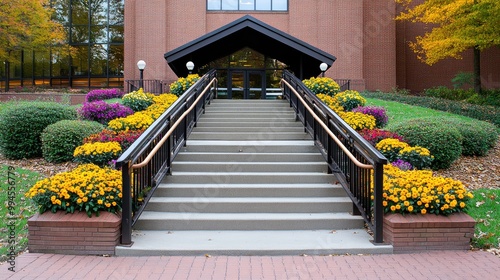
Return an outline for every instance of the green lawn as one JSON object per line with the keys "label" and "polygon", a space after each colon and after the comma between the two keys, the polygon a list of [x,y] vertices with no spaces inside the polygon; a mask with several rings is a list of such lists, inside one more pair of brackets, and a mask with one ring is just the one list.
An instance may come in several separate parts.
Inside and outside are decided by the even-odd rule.
{"label": "green lawn", "polygon": [[470,205],[468,213],[471,216],[477,221],[475,237],[473,240],[473,247],[484,249],[491,248],[500,248],[500,189],[480,189],[473,192],[474,196]]}
{"label": "green lawn", "polygon": [[404,104],[393,101],[379,100],[381,99],[366,98],[367,102],[366,106],[378,106],[383,107],[386,109],[389,119],[387,129],[390,130],[390,127],[397,124],[402,121],[410,119],[420,118],[425,117],[433,117],[451,119],[451,118],[460,120],[463,122],[478,122],[478,120],[464,116],[454,114],[422,107]]}
{"label": "green lawn", "polygon": [[[37,209],[31,199],[26,199],[24,195],[32,185],[43,177],[41,174],[15,167],[10,167],[6,165],[0,165],[0,183],[2,187],[0,189],[0,218],[0,238],[1,242],[0,255],[0,261],[4,261],[10,250],[11,242],[15,242],[15,246],[14,251],[16,254],[25,250],[27,246],[27,236],[28,234],[27,219],[36,213]],[[14,230],[15,238],[11,238],[11,230]]]}

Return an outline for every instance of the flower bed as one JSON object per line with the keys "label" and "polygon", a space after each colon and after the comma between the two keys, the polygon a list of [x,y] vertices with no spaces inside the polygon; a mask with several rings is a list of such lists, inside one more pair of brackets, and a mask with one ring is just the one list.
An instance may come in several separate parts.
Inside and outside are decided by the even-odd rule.
{"label": "flower bed", "polygon": [[[73,254],[114,254],[114,247],[118,245],[121,234],[121,219],[119,215],[122,203],[122,183],[121,172],[109,167],[114,160],[139,137],[144,130],[148,127],[178,99],[174,94],[163,94],[156,96],[149,93],[145,93],[141,90],[123,97],[123,102],[129,104],[138,112],[119,118],[114,118],[108,122],[108,128],[85,139],[85,143],[75,149],[73,153],[75,161],[83,163],[71,171],[57,174],[51,177],[38,181],[25,195],[33,200],[38,207],[39,213],[28,220],[29,232],[28,245],[30,252]],[[110,107],[114,107],[96,100],[115,97],[122,94],[117,91],[96,91],[89,96],[90,101],[94,100],[93,104],[87,104],[90,108],[82,108],[82,112],[93,111],[98,107],[99,114],[90,114],[100,120],[108,119]],[[126,107],[117,104],[117,112]]]}
{"label": "flower bed", "polygon": [[105,211],[115,213],[121,210],[122,185],[121,176],[121,172],[107,167],[103,168],[93,164],[84,164],[71,171],[60,173],[48,178],[39,181],[24,195],[29,198],[32,198],[38,206],[40,214],[49,211],[54,213],[60,210],[69,213],[73,213],[76,211],[84,211],[90,218],[93,214],[99,215],[100,211]]}
{"label": "flower bed", "polygon": [[317,97],[336,113],[354,129],[359,131],[362,136],[388,158],[390,164],[384,166],[383,194],[384,220],[384,241],[393,245],[395,253],[407,253],[426,250],[466,250],[470,248],[470,242],[474,232],[475,222],[466,212],[469,201],[473,196],[460,181],[433,175],[432,171],[426,169],[430,168],[435,156],[425,147],[408,145],[404,138],[393,132],[372,128],[385,126],[387,119],[384,108],[378,107],[363,107],[364,99],[355,92],[348,91],[331,96],[322,92],[317,93]]}

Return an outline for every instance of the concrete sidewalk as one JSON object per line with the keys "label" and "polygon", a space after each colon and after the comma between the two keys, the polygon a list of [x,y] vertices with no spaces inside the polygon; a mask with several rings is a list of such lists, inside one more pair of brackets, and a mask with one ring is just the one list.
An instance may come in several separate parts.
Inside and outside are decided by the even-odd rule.
{"label": "concrete sidewalk", "polygon": [[337,256],[277,256],[269,257],[247,256],[238,257],[224,256],[174,257],[106,257],[59,255],[26,253],[16,258],[15,272],[9,271],[10,264],[6,263],[0,265],[0,279],[115,279],[119,280],[132,279],[385,279],[499,279],[500,271],[500,258],[488,252],[467,252],[445,251],[413,254]]}

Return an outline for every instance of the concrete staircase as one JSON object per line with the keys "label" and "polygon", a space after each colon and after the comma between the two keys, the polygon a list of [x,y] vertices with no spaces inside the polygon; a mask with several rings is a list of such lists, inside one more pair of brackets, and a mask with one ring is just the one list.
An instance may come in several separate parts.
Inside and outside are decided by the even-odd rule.
{"label": "concrete staircase", "polygon": [[296,122],[294,113],[284,100],[214,100],[190,136],[186,147],[175,158],[172,172],[157,189],[135,226],[132,247],[116,247],[116,255],[263,255],[392,253],[392,246],[375,246],[370,242],[371,238],[363,227],[364,223],[361,216],[351,216],[352,203],[340,185],[336,183],[333,175],[326,173],[327,167],[324,160],[300,122]]}

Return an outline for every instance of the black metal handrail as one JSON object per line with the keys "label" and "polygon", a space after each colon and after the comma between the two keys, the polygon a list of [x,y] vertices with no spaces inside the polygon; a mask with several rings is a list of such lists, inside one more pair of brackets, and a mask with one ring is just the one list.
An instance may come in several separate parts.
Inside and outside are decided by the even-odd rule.
{"label": "black metal handrail", "polygon": [[131,244],[132,227],[135,223],[147,204],[151,196],[165,175],[170,172],[172,162],[179,151],[185,144],[187,139],[199,118],[205,111],[205,105],[209,104],[214,95],[213,91],[217,88],[216,71],[211,70],[201,78],[191,87],[154,122],[120,157],[116,164],[117,168],[121,168],[122,174],[122,233],[121,244],[126,245]]}
{"label": "black metal handrail", "polygon": [[374,234],[374,244],[383,244],[383,207],[382,203],[383,181],[383,165],[387,163],[387,159],[318,98],[296,77],[288,71],[284,71],[282,81],[285,98],[289,100],[291,106],[295,110],[297,119],[303,123],[306,131],[313,137],[315,144],[319,147],[329,166],[329,173],[334,173],[341,184],[353,202],[353,214],[361,215]]}

